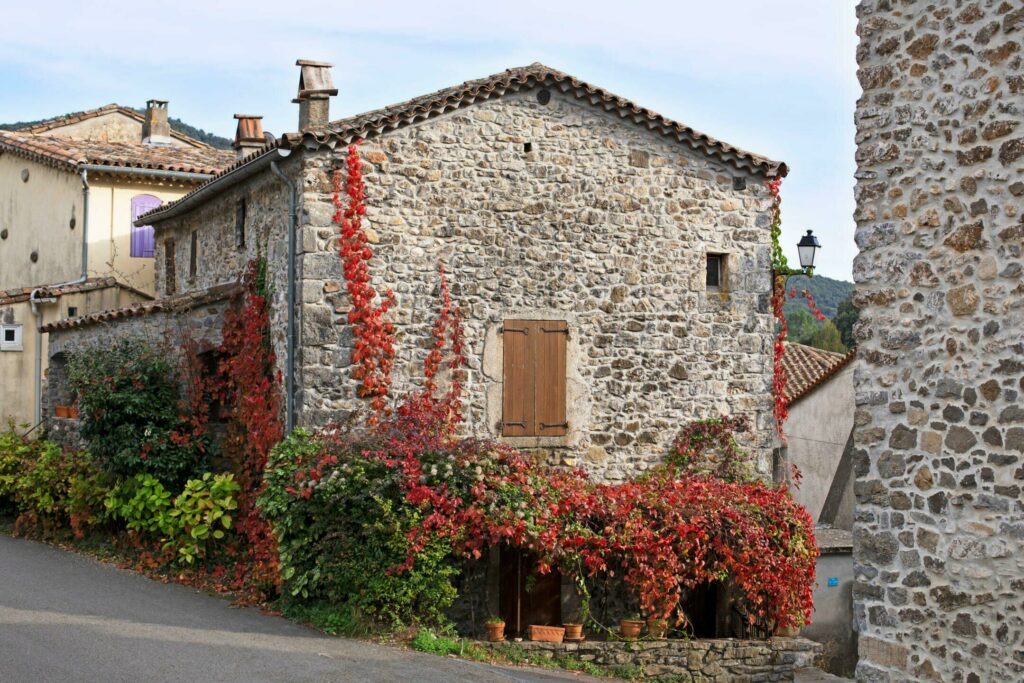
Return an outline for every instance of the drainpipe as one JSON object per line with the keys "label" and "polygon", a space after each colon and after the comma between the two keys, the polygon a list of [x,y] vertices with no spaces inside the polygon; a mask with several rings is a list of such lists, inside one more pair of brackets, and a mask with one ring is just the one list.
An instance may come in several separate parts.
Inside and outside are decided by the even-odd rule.
{"label": "drainpipe", "polygon": [[[42,421],[42,399],[41,395],[42,375],[42,313],[39,308],[39,304],[52,303],[57,301],[55,297],[42,298],[38,296],[42,288],[36,288],[31,292],[29,301],[32,312],[36,319],[34,388],[35,392],[34,411],[34,419],[37,427]],[[89,203],[90,187],[88,183],[88,169],[83,165],[79,169],[82,185],[82,230],[81,271],[80,276],[76,279],[50,286],[54,288],[84,283],[88,276],[88,243]]]}
{"label": "drainpipe", "polygon": [[[296,298],[296,250],[297,200],[297,187],[280,169],[275,159],[270,165],[271,171],[290,191],[288,234],[287,279],[288,279],[287,294],[286,374],[286,435],[293,431],[295,424],[294,386],[295,362],[295,320]],[[283,157],[287,157],[291,151],[279,149],[278,154]]]}

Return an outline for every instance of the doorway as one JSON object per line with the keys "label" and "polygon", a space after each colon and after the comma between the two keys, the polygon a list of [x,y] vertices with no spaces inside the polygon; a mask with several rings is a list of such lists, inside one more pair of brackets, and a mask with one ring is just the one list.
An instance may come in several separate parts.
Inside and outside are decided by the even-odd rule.
{"label": "doorway", "polygon": [[558,625],[562,624],[561,603],[561,576],[556,570],[542,575],[537,570],[538,561],[535,555],[503,546],[500,553],[499,590],[499,611],[506,624],[506,634],[513,637],[524,637],[529,625]]}

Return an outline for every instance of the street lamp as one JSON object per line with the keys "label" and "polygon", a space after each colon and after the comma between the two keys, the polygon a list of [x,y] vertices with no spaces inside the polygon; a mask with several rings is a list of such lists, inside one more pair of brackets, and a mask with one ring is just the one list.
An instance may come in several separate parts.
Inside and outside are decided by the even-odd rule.
{"label": "street lamp", "polygon": [[806,234],[800,240],[797,245],[801,268],[809,272],[813,269],[815,257],[818,250],[821,246],[816,236],[814,236],[812,230],[807,230]]}

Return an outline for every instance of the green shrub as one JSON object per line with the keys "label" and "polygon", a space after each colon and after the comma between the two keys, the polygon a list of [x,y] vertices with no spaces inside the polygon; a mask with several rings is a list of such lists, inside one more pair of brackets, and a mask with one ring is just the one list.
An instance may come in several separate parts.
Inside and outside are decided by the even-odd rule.
{"label": "green shrub", "polygon": [[15,510],[17,506],[17,498],[18,484],[23,468],[23,463],[32,450],[31,445],[18,434],[12,423],[8,429],[0,433],[0,511],[7,510]]}
{"label": "green shrub", "polygon": [[183,383],[179,367],[172,360],[177,356],[172,350],[140,339],[124,339],[109,347],[87,349],[72,354],[68,361],[68,378],[78,400],[81,417],[81,433],[97,463],[108,472],[126,478],[141,473],[151,474],[167,487],[176,488],[201,470],[210,443],[203,430],[197,430],[182,401],[181,390]]}
{"label": "green shrub", "polygon": [[[451,580],[458,571],[451,561],[451,546],[442,539],[432,542],[418,554],[413,568],[399,575],[393,569],[406,561],[409,549],[408,532],[420,519],[418,510],[405,501],[398,482],[396,469],[360,456],[361,446],[340,439],[328,441],[298,429],[272,450],[265,473],[266,488],[259,501],[260,509],[273,528],[278,541],[283,593],[293,599],[323,603],[351,612],[369,627],[391,629],[414,623],[439,627],[448,625],[445,613],[457,594]],[[330,460],[332,474],[312,486],[297,488],[296,473],[323,458]]]}
{"label": "green shrub", "polygon": [[173,509],[166,515],[165,531],[171,538],[169,544],[176,549],[178,559],[190,565],[205,558],[210,547],[216,542],[225,538],[226,531],[231,529],[233,521],[231,514],[238,506],[237,497],[240,487],[231,474],[213,475],[207,471],[201,478],[188,481],[183,492],[175,499]]}
{"label": "green shrub", "polygon": [[110,517],[124,521],[126,526],[130,530],[141,533],[169,535],[172,531],[168,514],[172,505],[171,494],[156,477],[149,474],[139,474],[121,483],[107,494],[104,501],[105,508]]}

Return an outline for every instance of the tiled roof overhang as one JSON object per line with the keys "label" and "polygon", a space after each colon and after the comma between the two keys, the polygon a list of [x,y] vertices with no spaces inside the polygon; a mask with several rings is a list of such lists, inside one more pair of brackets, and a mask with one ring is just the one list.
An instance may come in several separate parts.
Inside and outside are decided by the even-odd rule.
{"label": "tiled roof overhang", "polygon": [[38,291],[38,298],[54,298],[71,294],[87,292],[114,287],[126,290],[146,299],[153,299],[152,295],[148,294],[123,283],[118,282],[115,277],[103,277],[101,278],[90,278],[81,283],[53,286],[55,285],[43,285],[36,287],[29,287],[6,290],[0,290],[0,305],[5,305],[30,301],[32,291]]}
{"label": "tiled roof overhang", "polygon": [[151,224],[176,216],[208,195],[213,189],[230,187],[242,178],[231,177],[244,168],[254,171],[264,166],[279,153],[298,148],[313,150],[323,147],[333,148],[376,136],[481,102],[508,94],[540,87],[546,87],[573,96],[658,134],[664,135],[700,152],[725,161],[741,170],[766,177],[786,176],[789,170],[786,164],[737,148],[597,87],[539,63],[508,70],[386,107],[332,122],[322,130],[289,133],[246,158],[238,161],[210,181],[178,199],[143,216],[138,220]]}
{"label": "tiled roof overhang", "polygon": [[845,354],[835,353],[800,344],[786,342],[783,357],[783,365],[787,378],[786,395],[790,406],[811,394],[816,389],[846,368],[856,356],[856,348]]}
{"label": "tiled roof overhang", "polygon": [[[39,134],[111,113],[119,113],[134,119],[140,122],[144,122],[145,118],[143,114],[133,109],[113,103],[97,108],[68,114],[45,120],[23,128],[19,128],[17,132]],[[171,128],[171,136],[196,148],[213,149],[210,145]]]}
{"label": "tiled roof overhang", "polygon": [[226,300],[240,295],[245,291],[242,283],[234,282],[215,286],[204,290],[168,297],[145,303],[139,303],[126,307],[58,321],[41,327],[40,331],[45,333],[75,329],[103,323],[144,316],[160,312],[182,312],[199,306]]}

